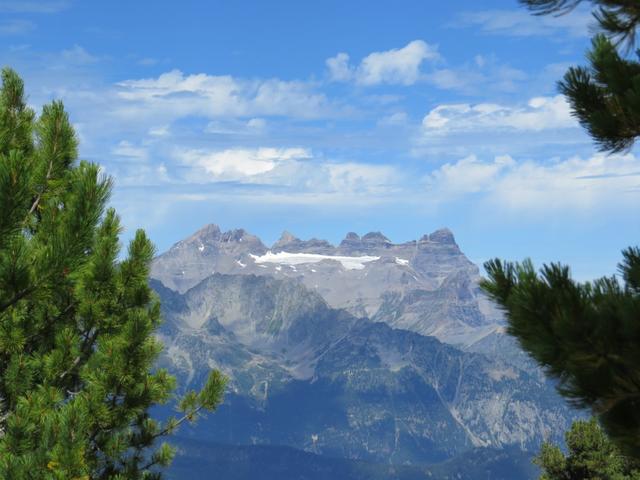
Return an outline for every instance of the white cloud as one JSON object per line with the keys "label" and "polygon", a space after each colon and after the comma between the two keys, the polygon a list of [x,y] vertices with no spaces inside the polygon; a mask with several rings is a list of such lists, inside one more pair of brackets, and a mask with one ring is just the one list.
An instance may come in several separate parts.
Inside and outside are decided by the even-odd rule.
{"label": "white cloud", "polygon": [[284,81],[275,79],[259,82],[255,96],[250,100],[251,108],[247,108],[248,112],[253,111],[257,113],[276,115],[310,117],[322,116],[324,112],[328,111],[327,98],[322,94],[312,92],[309,84],[296,81]]}
{"label": "white cloud", "polygon": [[266,127],[267,123],[265,119],[259,118],[251,118],[246,124],[248,128],[255,130],[262,130]]}
{"label": "white cloud", "polygon": [[391,127],[395,127],[399,126],[406,125],[408,121],[408,115],[404,112],[400,111],[384,117],[380,119],[377,123],[380,126]]}
{"label": "white cloud", "polygon": [[358,77],[358,82],[365,85],[372,85],[382,83],[388,83],[411,84],[416,82],[420,74],[420,65],[425,59],[434,60],[439,58],[436,48],[420,40],[414,40],[401,49],[394,49],[383,52],[375,52],[364,58],[359,68]]}
{"label": "white cloud", "polygon": [[170,134],[170,129],[169,125],[164,125],[160,126],[152,127],[148,130],[148,135],[155,137],[162,137],[166,136]]}
{"label": "white cloud", "polygon": [[145,160],[148,158],[148,154],[147,149],[143,147],[137,146],[128,141],[124,141],[119,142],[117,146],[112,149],[111,153],[118,156],[123,157],[132,158],[141,160]]}
{"label": "white cloud", "polygon": [[578,157],[544,163],[529,161],[518,162],[509,156],[498,156],[492,161],[482,161],[472,155],[456,162],[443,165],[426,177],[427,191],[433,201],[446,202],[458,199],[469,201],[473,195],[474,203],[485,201],[494,209],[521,212],[551,212],[559,210],[569,210],[581,213],[588,213],[597,208],[614,205],[627,205],[631,202],[637,202],[640,195],[640,160],[632,155],[618,155],[612,156],[596,155],[586,159]]}
{"label": "white cloud", "polygon": [[588,9],[578,9],[570,14],[557,16],[553,15],[535,16],[523,9],[516,10],[492,10],[460,13],[456,24],[460,26],[479,26],[484,33],[514,36],[547,36],[556,35],[560,32],[565,32],[574,37],[583,37],[588,36],[589,26],[593,19]]}
{"label": "white cloud", "polygon": [[92,55],[88,52],[82,47],[78,45],[74,45],[72,48],[61,51],[61,59],[67,62],[71,62],[76,64],[85,65],[94,63],[98,61],[98,57]]}
{"label": "white cloud", "polygon": [[436,170],[426,178],[431,191],[435,191],[444,197],[451,197],[489,191],[494,185],[499,175],[507,169],[514,166],[514,160],[508,156],[500,156],[495,158],[493,162],[482,162],[473,154],[454,163],[447,163]]}
{"label": "white cloud", "polygon": [[[341,52],[325,61],[329,80],[337,82],[353,82],[359,85],[368,86],[387,84],[392,85],[411,85],[419,82],[427,82],[440,89],[460,91],[466,94],[484,94],[488,91],[515,92],[522,82],[528,79],[528,75],[523,71],[502,63],[493,55],[475,55],[471,61],[460,65],[448,66],[439,53],[437,46],[431,45],[421,40],[414,40],[402,48],[370,53],[359,63],[351,63],[348,53]],[[429,68],[423,68],[424,61],[429,61]]]}
{"label": "white cloud", "polygon": [[182,164],[196,168],[190,176],[192,181],[202,182],[202,171],[206,174],[210,181],[256,181],[252,177],[272,171],[280,164],[296,160],[312,158],[309,150],[301,148],[263,148],[253,149],[237,148],[214,152],[203,150],[179,150],[175,152],[175,156]]}
{"label": "white cloud", "polygon": [[329,75],[332,80],[344,82],[349,81],[353,78],[354,73],[352,68],[349,64],[350,56],[346,53],[342,52],[326,60],[326,64],[329,70]]}
{"label": "white cloud", "polygon": [[450,104],[440,105],[431,110],[424,118],[422,123],[425,134],[430,135],[445,135],[454,132],[467,132],[487,130],[493,131],[500,130],[524,130],[539,131],[549,129],[569,128],[577,126],[576,122],[571,116],[570,107],[562,95],[551,97],[534,97],[525,106],[508,106],[490,103],[470,104]]}
{"label": "white cloud", "polygon": [[0,3],[0,12],[15,13],[56,13],[69,7],[70,3],[69,1],[59,0],[2,0]]}
{"label": "white cloud", "polygon": [[7,20],[9,21],[0,22],[0,35],[6,36],[15,35],[21,35],[30,32],[35,29],[35,25],[33,22],[22,20]]}
{"label": "white cloud", "polygon": [[115,112],[120,116],[130,118],[161,118],[167,120],[194,115],[208,117],[270,115],[315,118],[331,114],[331,108],[325,95],[315,91],[311,84],[295,81],[283,81],[278,79],[258,80],[249,80],[237,79],[228,75],[218,76],[203,74],[185,75],[178,70],[173,70],[154,78],[128,80],[118,83],[117,97],[120,101]]}
{"label": "white cloud", "polygon": [[216,151],[189,149],[179,149],[174,152],[174,158],[179,164],[183,175],[180,180],[186,185],[202,185],[223,182],[234,182],[246,185],[235,193],[243,195],[264,193],[265,189],[270,189],[273,195],[278,195],[298,197],[306,195],[338,195],[361,196],[393,193],[401,182],[401,177],[393,166],[346,162],[340,163],[314,156],[310,150],[305,148],[233,148]]}
{"label": "white cloud", "polygon": [[131,162],[124,165],[116,164],[107,173],[114,177],[116,189],[123,187],[128,188],[142,188],[146,189],[153,186],[157,187],[161,186],[165,188],[174,180],[169,175],[168,169],[163,163],[156,165],[149,162]]}
{"label": "white cloud", "polygon": [[262,135],[267,127],[267,120],[257,117],[246,120],[233,119],[214,120],[210,121],[205,128],[205,132],[220,135]]}
{"label": "white cloud", "polygon": [[362,193],[382,193],[393,189],[393,185],[398,182],[399,176],[394,167],[387,165],[374,165],[357,163],[326,164],[330,184],[335,191],[343,192]]}
{"label": "white cloud", "polygon": [[423,75],[426,81],[441,89],[458,91],[468,94],[479,94],[486,95],[487,91],[510,92],[516,91],[522,82],[528,78],[526,73],[520,70],[501,63],[493,56],[476,55],[471,63],[450,67],[436,69]]}
{"label": "white cloud", "polygon": [[440,58],[436,47],[428,44],[421,40],[414,40],[402,48],[372,53],[365,57],[357,67],[349,65],[349,55],[345,53],[339,53],[335,56],[326,60],[330,78],[335,81],[347,81],[354,80],[357,84],[364,85],[392,84],[409,85],[416,83],[421,75],[420,65],[426,60],[436,60]]}

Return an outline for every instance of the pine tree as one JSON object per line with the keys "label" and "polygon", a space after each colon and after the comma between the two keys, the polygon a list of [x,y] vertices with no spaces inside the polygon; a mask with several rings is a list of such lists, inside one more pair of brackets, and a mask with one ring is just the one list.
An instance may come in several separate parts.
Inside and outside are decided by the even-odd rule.
{"label": "pine tree", "polygon": [[607,437],[594,419],[587,421],[576,421],[565,435],[567,455],[558,447],[547,443],[543,445],[540,454],[533,460],[542,470],[541,480],[590,480],[594,479],[609,480],[640,480],[640,464],[625,457],[619,450]]}
{"label": "pine tree", "polygon": [[574,406],[593,409],[606,431],[626,452],[640,459],[640,250],[630,249],[624,252],[626,261],[620,266],[625,282],[624,287],[614,278],[604,278],[594,282],[581,284],[571,279],[568,267],[555,264],[543,267],[539,276],[530,261],[512,263],[493,260],[484,264],[490,278],[482,282],[484,290],[506,310],[508,322],[507,332],[516,337],[522,347],[553,377],[559,380],[558,389]]}
{"label": "pine tree", "polygon": [[[629,248],[623,252],[623,261],[619,266],[622,283],[615,276],[581,284],[573,280],[568,267],[557,264],[546,265],[537,273],[530,261],[515,263],[493,260],[484,264],[489,278],[482,282],[482,288],[507,312],[508,331],[520,344],[550,375],[558,380],[558,389],[573,405],[591,409],[606,433],[625,454],[640,459],[640,248]],[[558,86],[566,94],[575,115],[602,149],[613,152],[629,148],[640,133],[640,62],[622,57],[619,50],[628,50],[635,38],[635,30],[640,20],[640,3],[636,0],[592,0],[600,8],[594,13],[602,32],[593,39],[593,48],[588,55],[591,67],[571,67]],[[580,0],[520,0],[537,14],[564,14],[579,4]]]}
{"label": "pine tree", "polygon": [[159,303],[148,286],[148,276],[154,248],[142,230],[136,231],[125,258],[119,261],[121,228],[115,211],[106,207],[113,181],[102,174],[98,165],[77,160],[77,138],[61,102],[54,102],[44,107],[39,118],[25,103],[23,81],[11,69],[3,69],[0,96],[0,479],[160,479],[162,467],[169,465],[174,452],[168,444],[156,445],[159,439],[172,432],[184,421],[195,420],[202,410],[214,410],[221,400],[226,378],[214,371],[200,393],[190,392],[178,402],[182,416],[162,423],[151,418],[149,408],[172,400],[175,379],[164,370],[153,369],[162,346],[153,334],[161,320]]}
{"label": "pine tree", "polygon": [[[592,41],[592,47],[587,55],[589,62],[589,67],[571,67],[559,83],[559,89],[567,98],[572,108],[573,114],[592,137],[602,151],[618,152],[630,149],[640,134],[640,65],[637,52],[633,52],[633,57],[628,58],[620,54],[618,47],[628,54],[635,43],[635,34],[640,18],[640,2],[633,0],[592,0],[591,3],[598,5],[594,16],[602,33],[595,36]],[[519,0],[536,14],[561,14],[569,12],[583,0]]]}

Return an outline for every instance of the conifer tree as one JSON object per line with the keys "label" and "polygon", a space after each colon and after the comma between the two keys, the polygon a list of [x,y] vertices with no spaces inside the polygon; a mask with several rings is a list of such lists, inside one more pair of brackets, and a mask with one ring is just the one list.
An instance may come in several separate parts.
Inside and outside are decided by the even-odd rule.
{"label": "conifer tree", "polygon": [[548,443],[544,444],[539,455],[533,460],[542,470],[541,480],[590,480],[594,479],[609,480],[640,480],[640,464],[624,456],[615,445],[611,442],[598,425],[594,418],[589,421],[576,421],[565,435],[567,450],[567,455],[558,447]]}
{"label": "conifer tree", "polygon": [[171,401],[175,380],[166,371],[153,368],[162,346],[153,334],[160,321],[159,303],[148,286],[148,276],[154,248],[142,230],[137,231],[123,260],[119,260],[121,227],[115,211],[106,207],[113,182],[94,164],[77,160],[77,138],[61,102],[54,102],[44,107],[39,117],[26,105],[22,80],[11,69],[3,69],[0,93],[0,479],[158,479],[162,468],[170,463],[174,451],[166,444],[156,446],[159,439],[174,431],[181,422],[195,419],[202,410],[213,410],[220,403],[226,379],[214,370],[201,392],[189,392],[179,402],[180,416],[161,423],[150,417],[149,407]]}
{"label": "conifer tree", "polygon": [[[537,273],[530,261],[515,263],[493,260],[484,264],[489,278],[482,283],[482,288],[507,311],[508,333],[514,336],[525,350],[558,381],[558,389],[573,405],[591,409],[608,435],[625,454],[640,459],[640,248],[627,248],[619,268],[622,280],[614,277],[583,283],[573,281],[568,267],[557,264],[546,265]],[[592,49],[588,54],[590,67],[571,67],[559,85],[571,105],[573,113],[604,151],[615,152],[630,148],[640,133],[640,63],[629,54],[640,18],[640,2],[636,0],[591,0],[598,8],[594,14],[602,32],[593,39]],[[581,0],[520,0],[537,14],[564,14],[577,6]]]}

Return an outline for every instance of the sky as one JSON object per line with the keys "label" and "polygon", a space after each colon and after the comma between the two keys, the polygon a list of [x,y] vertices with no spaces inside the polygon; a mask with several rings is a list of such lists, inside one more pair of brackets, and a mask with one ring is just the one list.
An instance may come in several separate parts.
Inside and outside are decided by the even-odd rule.
{"label": "sky", "polygon": [[137,228],[145,228],[160,253],[209,222],[225,229],[244,228],[271,245],[285,229],[303,239],[315,237],[338,243],[349,232],[381,231],[394,242],[413,240],[444,226],[452,230],[461,249],[477,264],[496,257],[519,261],[529,256],[537,265],[555,260],[569,265],[580,281],[615,273],[622,248],[636,244],[640,231],[636,208],[640,200],[640,158],[635,150],[618,156],[599,153],[574,119],[556,84],[570,65],[583,63],[593,23],[588,8],[560,17],[534,17],[512,0],[428,2],[423,0],[368,1],[360,0],[294,0],[160,1],[0,0],[0,52],[3,65],[12,67],[24,78],[30,104],[37,110],[51,100],[62,99],[79,137],[81,158],[99,163],[116,182],[111,202],[122,218],[125,242]]}

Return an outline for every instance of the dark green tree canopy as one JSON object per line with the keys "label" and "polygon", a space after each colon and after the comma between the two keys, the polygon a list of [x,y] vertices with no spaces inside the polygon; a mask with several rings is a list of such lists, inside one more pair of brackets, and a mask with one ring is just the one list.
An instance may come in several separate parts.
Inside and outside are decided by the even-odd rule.
{"label": "dark green tree canopy", "polygon": [[542,470],[541,480],[640,480],[640,464],[624,456],[619,450],[607,437],[594,419],[590,421],[576,421],[565,435],[567,451],[566,455],[559,447],[548,444],[544,444],[540,453],[534,461]]}
{"label": "dark green tree canopy", "polygon": [[61,102],[54,102],[44,107],[39,117],[26,105],[22,80],[12,70],[4,69],[0,94],[0,479],[160,479],[160,468],[170,462],[173,452],[167,444],[155,447],[157,439],[173,431],[182,421],[194,419],[202,409],[213,410],[221,400],[226,379],[214,371],[201,393],[189,392],[178,404],[184,416],[161,423],[150,417],[149,408],[171,400],[175,381],[166,371],[153,369],[162,346],[153,334],[161,320],[159,304],[148,286],[149,267],[155,250],[143,231],[137,231],[123,260],[119,260],[121,227],[116,213],[107,207],[112,183],[95,164],[77,161],[77,138]]}
{"label": "dark green tree canopy", "polygon": [[553,377],[559,380],[559,391],[578,407],[589,407],[597,415],[609,435],[629,453],[640,459],[640,284],[638,272],[640,268],[640,250],[629,249],[624,252],[625,259],[620,267],[624,280],[623,286],[614,278],[603,278],[591,283],[579,283],[571,279],[569,268],[556,264],[543,267],[539,275],[530,261],[512,263],[493,260],[484,265],[490,279],[482,281],[482,286],[491,297],[504,307],[508,315],[508,333],[516,337],[522,347]]}

